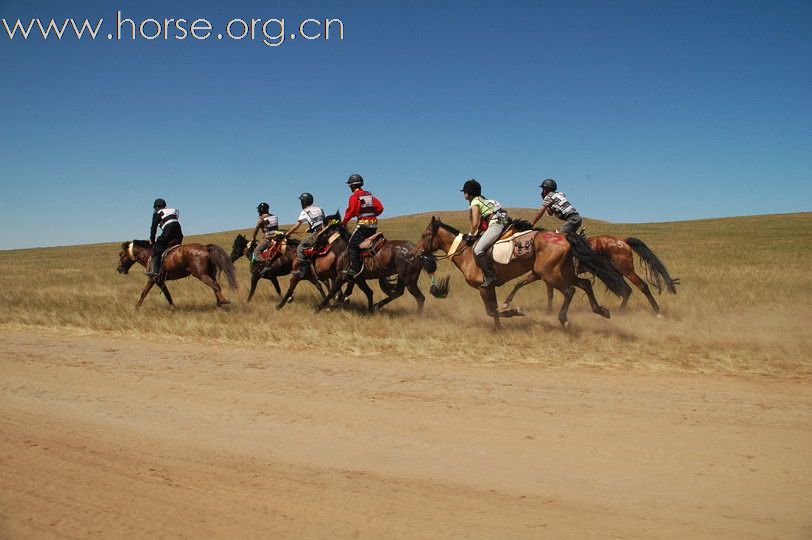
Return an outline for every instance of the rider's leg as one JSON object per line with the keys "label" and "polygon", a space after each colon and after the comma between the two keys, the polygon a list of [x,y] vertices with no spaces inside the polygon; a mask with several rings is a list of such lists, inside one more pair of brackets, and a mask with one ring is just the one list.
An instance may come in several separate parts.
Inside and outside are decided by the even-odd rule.
{"label": "rider's leg", "polygon": [[582,224],[582,219],[577,212],[568,217],[563,225],[559,228],[559,232],[563,234],[570,232],[577,233],[580,228]]}
{"label": "rider's leg", "polygon": [[361,258],[360,245],[362,242],[377,232],[376,228],[360,226],[359,224],[353,232],[348,243],[349,267],[345,270],[345,274],[350,278],[358,277],[363,269]]}
{"label": "rider's leg", "polygon": [[491,257],[487,253],[488,249],[498,240],[504,230],[504,226],[496,223],[491,223],[488,228],[483,234],[477,242],[473,250],[476,262],[483,271],[484,279],[480,287],[484,289],[496,285],[497,281]]}
{"label": "rider's leg", "polygon": [[259,260],[259,255],[264,251],[270,246],[271,240],[269,237],[264,237],[259,243],[254,250],[252,258],[253,262]]}
{"label": "rider's leg", "polygon": [[306,277],[310,264],[310,262],[304,253],[305,250],[311,248],[313,244],[314,238],[314,234],[310,234],[304,237],[297,248],[297,258],[298,262],[297,275],[303,279]]}

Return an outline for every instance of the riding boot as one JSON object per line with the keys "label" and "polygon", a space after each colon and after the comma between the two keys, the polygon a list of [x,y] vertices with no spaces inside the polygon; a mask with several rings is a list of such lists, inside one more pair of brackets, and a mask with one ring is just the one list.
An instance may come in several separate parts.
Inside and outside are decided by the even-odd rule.
{"label": "riding boot", "polygon": [[484,276],[484,280],[480,287],[484,289],[497,285],[497,280],[493,266],[493,264],[487,252],[475,256],[477,263],[483,271]]}
{"label": "riding boot", "polygon": [[144,274],[152,278],[157,278],[160,270],[161,260],[161,256],[154,256],[150,258],[151,266],[151,270]]}
{"label": "riding boot", "polygon": [[297,269],[295,273],[301,280],[306,279],[307,276],[310,269],[310,262],[305,260],[299,260]]}

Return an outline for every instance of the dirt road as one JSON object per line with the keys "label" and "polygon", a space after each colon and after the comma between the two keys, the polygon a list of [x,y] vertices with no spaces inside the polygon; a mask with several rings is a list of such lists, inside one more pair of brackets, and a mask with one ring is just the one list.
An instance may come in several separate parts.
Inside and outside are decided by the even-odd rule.
{"label": "dirt road", "polygon": [[751,382],[709,377],[551,371],[532,367],[488,368],[401,359],[318,357],[299,352],[237,350],[203,345],[140,343],[131,339],[65,336],[4,330],[0,340],[0,538],[58,537],[471,538],[812,538],[812,394],[804,383],[783,381]]}

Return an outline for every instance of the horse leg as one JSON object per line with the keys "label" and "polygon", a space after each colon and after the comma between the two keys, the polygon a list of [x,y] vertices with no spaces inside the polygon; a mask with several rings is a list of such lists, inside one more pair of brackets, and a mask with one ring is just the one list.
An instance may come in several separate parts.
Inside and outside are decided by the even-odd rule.
{"label": "horse leg", "polygon": [[368,304],[368,310],[371,314],[374,310],[373,297],[373,292],[371,288],[367,285],[365,280],[362,279],[357,281],[357,285],[362,291],[366,295]]}
{"label": "horse leg", "polygon": [[405,289],[405,285],[399,277],[394,293],[393,294],[376,303],[373,307],[376,310],[380,310],[384,306],[390,302],[403,295]]}
{"label": "horse leg", "polygon": [[[636,273],[632,272],[630,275],[626,275],[627,279],[630,281],[641,290],[648,300],[655,314],[661,318],[660,307],[653,296],[647,283],[640,278]],[[630,295],[630,294],[624,298],[621,308],[625,308],[626,303]]]}
{"label": "horse leg", "polygon": [[297,274],[293,274],[291,277],[288,290],[277,305],[276,308],[278,310],[282,308],[285,304],[289,302],[297,285],[301,278]]}
{"label": "horse leg", "polygon": [[341,287],[345,282],[346,280],[339,275],[333,282],[333,284],[328,294],[322,301],[314,310],[315,313],[319,313],[327,307],[329,303],[336,295],[340,291]]}
{"label": "horse leg", "polygon": [[251,281],[250,288],[247,300],[250,303],[255,292],[258,283],[260,278],[258,270],[252,270],[251,277]]}
{"label": "horse leg", "polygon": [[532,272],[527,275],[515,285],[513,289],[506,298],[502,306],[503,309],[508,309],[514,297],[518,290],[527,285],[542,278],[538,275]]}
{"label": "horse leg", "polygon": [[142,292],[139,300],[135,307],[140,308],[144,301],[147,295],[155,283],[154,279],[150,278]]}
{"label": "horse leg", "polygon": [[163,293],[169,304],[171,309],[174,309],[174,305],[173,300],[167,286],[165,281],[164,281],[159,284],[158,285],[161,290]]}
{"label": "horse leg", "polygon": [[211,275],[207,274],[202,274],[204,275],[196,276],[199,280],[208,286],[212,289],[215,295],[217,304],[218,307],[222,305],[230,304],[232,302],[224,297],[218,282]]}
{"label": "horse leg", "polygon": [[316,287],[321,296],[323,300],[326,296],[326,295],[322,286],[321,282],[311,273],[309,273],[307,279]]}
{"label": "horse leg", "polygon": [[551,285],[547,284],[547,313],[552,315],[553,309],[554,288]]}
{"label": "horse leg", "polygon": [[570,329],[570,323],[568,320],[567,315],[569,306],[573,298],[575,290],[573,286],[569,286],[564,288],[560,289],[564,296],[564,300],[560,309],[558,317],[559,321],[564,329]]}
{"label": "horse leg", "polygon": [[493,318],[495,327],[497,330],[501,329],[501,323],[496,301],[495,287],[490,287],[487,289],[479,289],[483,302],[486,308],[486,313]]}
{"label": "horse leg", "polygon": [[405,286],[409,291],[415,298],[417,302],[417,310],[418,314],[422,313],[424,306],[425,301],[425,297],[420,289],[419,289],[417,280],[409,283]]}
{"label": "horse leg", "polygon": [[272,283],[277,294],[280,298],[282,297],[281,290],[277,277],[278,276],[270,276],[269,279]]}
{"label": "horse leg", "polygon": [[603,307],[598,303],[593,290],[591,282],[587,279],[575,277],[575,285],[585,291],[589,299],[593,312],[605,318],[610,318],[610,314],[609,310]]}

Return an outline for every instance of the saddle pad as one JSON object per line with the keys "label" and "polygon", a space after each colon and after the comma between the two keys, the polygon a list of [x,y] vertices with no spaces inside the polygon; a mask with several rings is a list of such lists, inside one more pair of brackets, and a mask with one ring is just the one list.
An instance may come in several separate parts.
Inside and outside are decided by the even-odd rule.
{"label": "saddle pad", "polygon": [[[492,255],[494,262],[501,264],[508,264],[512,258],[524,258],[532,255],[532,239],[538,231],[529,230],[517,233],[504,240],[497,241],[494,245]],[[527,238],[521,238],[528,235],[532,235]]]}
{"label": "saddle pad", "polygon": [[332,244],[334,241],[340,237],[340,233],[337,231],[336,230],[328,239],[328,244]]}

